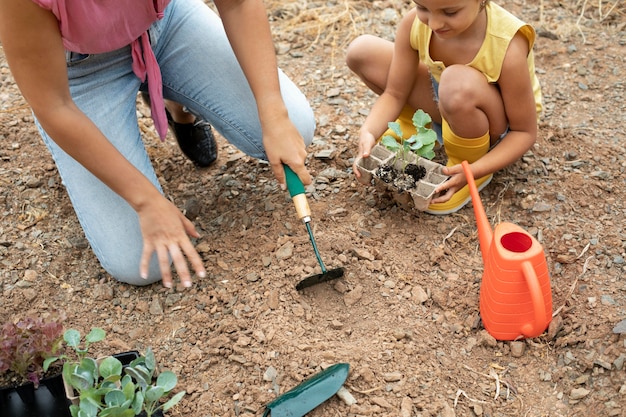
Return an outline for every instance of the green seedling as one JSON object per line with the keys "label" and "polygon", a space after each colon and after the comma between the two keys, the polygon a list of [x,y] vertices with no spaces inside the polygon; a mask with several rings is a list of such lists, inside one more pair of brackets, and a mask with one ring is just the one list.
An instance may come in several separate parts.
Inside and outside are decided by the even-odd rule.
{"label": "green seedling", "polygon": [[153,416],[158,410],[165,412],[179,402],[185,395],[184,391],[177,393],[168,400],[164,402],[178,382],[175,374],[171,371],[157,372],[157,365],[154,353],[149,347],[144,355],[140,355],[126,366],[115,356],[107,356],[97,360],[87,355],[90,344],[104,340],[106,335],[103,329],[92,328],[83,340],[79,332],[73,329],[67,330],[64,334],[65,343],[74,350],[74,358],[70,358],[66,355],[59,356],[50,360],[63,360],[63,380],[71,386],[78,395],[78,404],[72,404],[69,408],[72,417],[134,417],[143,413],[147,416]]}
{"label": "green seedling", "polygon": [[[429,126],[432,122],[431,117],[420,108],[414,114],[412,118],[412,122],[418,132],[403,140],[400,144],[392,135],[385,135],[381,141],[382,145],[391,151],[396,153],[397,157],[405,158],[409,153],[413,153],[418,156],[431,160],[435,157],[434,147],[437,141],[437,135]],[[388,126],[399,138],[404,138],[402,130],[398,122],[389,122]]]}

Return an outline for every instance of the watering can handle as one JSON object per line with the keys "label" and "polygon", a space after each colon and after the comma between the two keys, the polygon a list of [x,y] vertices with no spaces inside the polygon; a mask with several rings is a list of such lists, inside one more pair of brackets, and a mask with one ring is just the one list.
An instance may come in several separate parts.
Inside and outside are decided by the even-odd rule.
{"label": "watering can handle", "polygon": [[522,326],[521,332],[527,337],[532,336],[536,336],[535,332],[536,328],[539,324],[544,322],[546,316],[546,312],[544,299],[539,282],[532,264],[530,261],[525,261],[520,265],[527,284],[529,288],[529,292],[532,300],[535,317],[534,323],[528,323]]}

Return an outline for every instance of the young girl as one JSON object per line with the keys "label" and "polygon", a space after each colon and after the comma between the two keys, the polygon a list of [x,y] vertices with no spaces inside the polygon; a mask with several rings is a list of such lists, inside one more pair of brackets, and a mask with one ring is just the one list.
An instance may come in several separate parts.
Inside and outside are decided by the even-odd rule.
{"label": "young girl", "polygon": [[[369,35],[360,36],[352,42],[347,51],[347,64],[371,90],[380,95],[360,131],[358,154],[367,158],[378,139],[386,133],[388,122],[398,118],[406,138],[415,133],[411,120],[415,109],[421,108],[432,117],[435,131],[439,132],[448,160],[443,172],[451,178],[439,186],[427,212],[434,214],[450,214],[463,207],[471,198],[460,162],[468,160],[479,190],[487,185],[495,172],[519,159],[536,141],[538,116],[542,108],[540,87],[534,69],[533,46],[536,34],[532,28],[490,0],[414,0],[416,7],[401,20],[394,43]],[[360,172],[354,167],[355,176]]]}
{"label": "young girl", "polygon": [[279,183],[284,184],[284,164],[289,165],[306,185],[312,180],[304,164],[307,144],[312,141],[315,124],[312,110],[300,90],[278,69],[266,11],[261,0],[214,0],[219,16],[200,0],[0,0],[0,41],[17,85],[32,108],[41,134],[54,159],[84,232],[101,264],[117,280],[142,286],[161,280],[166,287],[172,287],[171,263],[184,286],[191,286],[190,266],[199,277],[206,274],[203,264],[189,237],[199,237],[193,225],[174,204],[164,196],[142,141],[136,117],[136,101],[139,90],[149,92],[155,125],[160,136],[164,137],[169,127],[163,99],[173,100],[216,128],[225,138],[250,156],[268,160]]}

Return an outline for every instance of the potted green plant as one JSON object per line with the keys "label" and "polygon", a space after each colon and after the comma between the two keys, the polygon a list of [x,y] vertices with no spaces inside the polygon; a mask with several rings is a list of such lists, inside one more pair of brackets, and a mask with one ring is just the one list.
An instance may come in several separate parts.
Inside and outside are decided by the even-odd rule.
{"label": "potted green plant", "polygon": [[69,409],[72,417],[111,417],[160,416],[180,401],[185,394],[183,390],[164,402],[177,384],[177,376],[171,371],[158,372],[155,355],[149,347],[143,356],[135,351],[97,358],[88,357],[89,346],[104,339],[106,334],[102,329],[92,328],[82,341],[80,331],[73,329],[66,330],[63,337],[68,347],[74,350],[75,358],[71,359],[66,356],[56,358],[64,361],[62,374],[67,396],[71,402]]}
{"label": "potted green plant", "polygon": [[416,133],[406,138],[402,131],[400,124],[396,122],[389,122],[388,126],[398,138],[403,138],[399,141],[391,135],[386,135],[376,144],[368,158],[359,157],[356,162],[357,167],[361,175],[360,181],[368,186],[373,183],[383,189],[390,191],[395,201],[405,208],[422,211],[427,209],[437,186],[446,181],[449,177],[442,173],[442,165],[432,161],[435,156],[434,150],[437,140],[437,135],[429,126],[432,122],[431,117],[419,108],[413,115],[412,122],[416,129]]}

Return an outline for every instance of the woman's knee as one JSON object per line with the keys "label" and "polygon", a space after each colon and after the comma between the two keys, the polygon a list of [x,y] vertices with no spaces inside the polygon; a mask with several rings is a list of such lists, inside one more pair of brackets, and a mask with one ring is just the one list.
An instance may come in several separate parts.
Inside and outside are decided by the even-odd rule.
{"label": "woman's knee", "polygon": [[115,261],[109,261],[104,256],[98,257],[101,265],[107,273],[117,281],[131,285],[138,286],[144,286],[149,285],[161,280],[161,275],[156,265],[152,264],[147,278],[141,278],[139,270],[139,259],[134,259],[126,257],[119,258]]}
{"label": "woman's knee", "polygon": [[304,141],[307,146],[311,144],[313,140],[316,124],[314,112],[307,98],[301,90],[297,87],[295,83],[291,80],[280,70],[281,89],[285,103],[287,107],[290,120],[298,130]]}
{"label": "woman's knee", "polygon": [[112,277],[116,280],[121,282],[139,286],[148,285],[161,279],[161,276],[156,255],[154,253],[150,260],[148,278],[146,279],[140,277],[140,263],[143,251],[143,239],[139,230],[134,231],[132,227],[127,225],[124,230],[120,229],[113,231],[98,232],[95,228],[91,227],[87,228],[86,232],[86,236],[94,253],[103,269]]}

